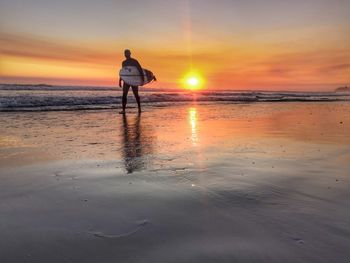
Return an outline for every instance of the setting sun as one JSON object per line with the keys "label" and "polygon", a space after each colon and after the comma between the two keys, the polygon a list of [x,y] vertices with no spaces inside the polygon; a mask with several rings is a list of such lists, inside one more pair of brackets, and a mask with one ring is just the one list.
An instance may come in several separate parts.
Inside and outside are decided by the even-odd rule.
{"label": "setting sun", "polygon": [[187,82],[190,86],[195,87],[199,84],[199,82],[198,78],[194,77],[189,77],[191,78],[187,79]]}
{"label": "setting sun", "polygon": [[203,77],[202,77],[197,73],[191,72],[187,74],[186,74],[184,78],[182,80],[183,87],[187,89],[194,90],[202,89],[204,81]]}

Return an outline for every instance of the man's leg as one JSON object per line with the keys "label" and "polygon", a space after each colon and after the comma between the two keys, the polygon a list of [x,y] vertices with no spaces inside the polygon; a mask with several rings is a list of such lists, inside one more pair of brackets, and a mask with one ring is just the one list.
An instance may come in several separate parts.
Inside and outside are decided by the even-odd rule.
{"label": "man's leg", "polygon": [[141,107],[140,98],[138,92],[138,86],[132,86],[132,90],[138,105],[138,110],[140,114],[141,111]]}
{"label": "man's leg", "polygon": [[123,85],[122,105],[122,111],[119,113],[125,113],[127,101],[127,97],[130,86],[131,85],[129,85],[125,83]]}

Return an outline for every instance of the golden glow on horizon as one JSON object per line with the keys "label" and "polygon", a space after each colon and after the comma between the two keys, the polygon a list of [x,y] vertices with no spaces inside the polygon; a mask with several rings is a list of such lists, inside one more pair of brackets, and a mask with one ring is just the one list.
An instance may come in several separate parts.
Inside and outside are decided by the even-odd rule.
{"label": "golden glow on horizon", "polygon": [[[229,40],[222,44],[217,44],[202,40],[206,43],[205,48],[194,43],[190,61],[182,48],[161,49],[154,52],[147,49],[134,49],[135,58],[139,60],[142,66],[153,71],[158,80],[147,87],[162,88],[185,89],[195,91],[203,89],[256,89],[279,90],[332,90],[336,87],[348,84],[350,67],[348,63],[350,59],[348,49],[340,49],[335,46],[328,49],[324,48],[323,52],[306,50],[311,46],[310,42],[293,48],[293,52],[288,51],[287,47],[282,44],[278,46],[264,45],[258,42],[253,45],[245,43],[240,46],[229,46]],[[42,42],[38,39],[26,39],[23,44],[18,38],[11,38],[1,47],[6,51],[1,54],[1,72],[0,81],[11,83],[42,83],[53,84],[96,85],[117,86],[118,71],[122,60],[122,47],[120,53],[113,49],[100,46],[93,48],[88,46],[80,49],[51,42]]]}
{"label": "golden glow on horizon", "polygon": [[93,76],[93,78],[101,80],[110,78],[114,72],[109,69],[105,67],[100,67],[95,64],[85,64],[73,62],[59,61],[50,61],[42,59],[14,57],[6,56],[2,56],[2,72],[3,76],[12,77],[20,76],[23,77],[43,78],[47,78],[66,79],[64,78],[81,80],[82,79],[89,79],[89,77]]}

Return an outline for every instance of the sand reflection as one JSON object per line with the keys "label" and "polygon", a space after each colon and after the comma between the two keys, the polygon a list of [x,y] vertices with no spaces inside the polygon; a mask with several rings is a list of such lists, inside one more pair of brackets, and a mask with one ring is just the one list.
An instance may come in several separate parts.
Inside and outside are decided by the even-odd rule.
{"label": "sand reflection", "polygon": [[128,173],[132,173],[146,168],[147,160],[147,155],[152,153],[152,137],[147,131],[147,129],[144,129],[141,123],[141,114],[137,114],[136,116],[129,116],[123,115],[122,120],[122,136],[123,156],[125,167]]}

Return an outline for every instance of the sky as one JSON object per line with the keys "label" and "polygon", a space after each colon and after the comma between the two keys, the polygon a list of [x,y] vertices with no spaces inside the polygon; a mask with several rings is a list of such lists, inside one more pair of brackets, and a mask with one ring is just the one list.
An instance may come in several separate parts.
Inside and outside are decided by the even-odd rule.
{"label": "sky", "polygon": [[118,84],[118,72],[122,63],[124,49],[131,49],[133,57],[139,60],[142,66],[153,71],[159,81],[150,86],[162,88],[182,88],[182,78],[192,72],[202,77],[204,89],[228,89],[237,90],[244,89],[328,91],[338,87],[350,84],[350,0],[148,0],[59,0],[0,0],[0,83],[41,83],[65,85],[114,86]]}

